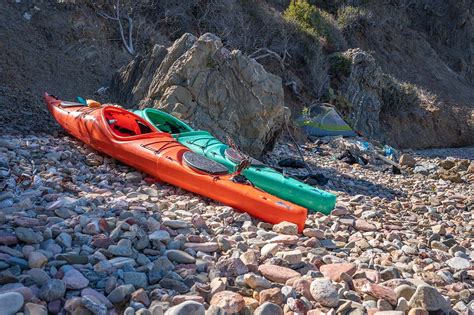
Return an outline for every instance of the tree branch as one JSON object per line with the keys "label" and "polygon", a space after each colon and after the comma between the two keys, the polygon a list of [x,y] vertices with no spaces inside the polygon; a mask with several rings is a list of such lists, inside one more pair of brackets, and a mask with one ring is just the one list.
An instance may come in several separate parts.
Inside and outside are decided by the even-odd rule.
{"label": "tree branch", "polygon": [[115,7],[115,16],[112,16],[107,14],[103,12],[97,12],[98,15],[107,19],[117,21],[122,42],[127,51],[130,55],[134,56],[136,52],[135,51],[133,43],[133,19],[128,15],[126,16],[129,26],[128,43],[127,41],[124,30],[122,22],[122,18],[120,14],[120,0],[117,0]]}

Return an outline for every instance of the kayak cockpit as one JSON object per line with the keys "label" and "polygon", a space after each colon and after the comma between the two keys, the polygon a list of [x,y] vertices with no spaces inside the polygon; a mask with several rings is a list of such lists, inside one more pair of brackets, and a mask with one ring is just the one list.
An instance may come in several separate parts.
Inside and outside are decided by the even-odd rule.
{"label": "kayak cockpit", "polygon": [[162,111],[154,109],[143,109],[144,118],[151,122],[159,131],[168,133],[173,134],[178,134],[186,132],[194,131],[190,126],[178,119]]}
{"label": "kayak cockpit", "polygon": [[188,151],[183,154],[183,159],[186,164],[190,167],[197,170],[213,175],[223,175],[228,174],[228,168],[223,165],[215,161],[198,154],[191,151]]}
{"label": "kayak cockpit", "polygon": [[104,117],[107,123],[111,130],[116,136],[123,137],[127,137],[141,135],[151,133],[153,132],[152,127],[148,123],[138,116],[127,111],[119,108],[111,107],[104,107]]}

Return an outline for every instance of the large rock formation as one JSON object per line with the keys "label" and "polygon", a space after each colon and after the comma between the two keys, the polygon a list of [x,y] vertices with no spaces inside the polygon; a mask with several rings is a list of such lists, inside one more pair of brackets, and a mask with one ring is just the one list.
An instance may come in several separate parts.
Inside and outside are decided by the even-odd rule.
{"label": "large rock formation", "polygon": [[163,110],[189,122],[196,128],[207,130],[223,140],[229,135],[242,150],[254,156],[260,156],[263,152],[272,148],[285,121],[289,116],[289,111],[284,105],[283,90],[281,78],[265,71],[263,67],[253,59],[244,55],[238,50],[230,51],[223,47],[221,40],[213,34],[207,33],[198,38],[186,33],[168,49],[162,46],[155,46],[149,54],[143,57],[137,57],[114,77],[111,90],[115,100],[127,106],[154,107]]}
{"label": "large rock formation", "polygon": [[400,148],[416,148],[437,147],[449,145],[460,146],[472,144],[474,136],[474,111],[469,108],[458,107],[436,101],[434,96],[411,84],[404,83],[385,73],[371,54],[360,49],[350,49],[343,54],[350,60],[350,74],[342,83],[338,92],[349,109],[349,119],[352,127],[360,131],[366,136]]}

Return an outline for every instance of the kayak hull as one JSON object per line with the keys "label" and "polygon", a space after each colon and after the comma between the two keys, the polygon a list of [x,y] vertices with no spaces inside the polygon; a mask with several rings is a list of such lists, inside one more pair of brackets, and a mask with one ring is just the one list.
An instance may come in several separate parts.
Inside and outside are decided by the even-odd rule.
{"label": "kayak hull", "polygon": [[[93,108],[83,106],[69,107],[61,107],[61,101],[45,93],[44,99],[50,111],[58,123],[69,133],[95,149],[146,173],[162,181],[215,200],[268,222],[274,224],[286,221],[296,223],[300,232],[304,227],[307,214],[307,209],[275,197],[252,186],[234,182],[229,175],[214,176],[195,169],[191,167],[183,161],[183,155],[190,150],[178,142],[169,134],[155,131],[151,125],[136,115],[123,109],[111,106],[104,106]],[[127,133],[134,130],[136,134],[132,135]],[[118,126],[119,123],[127,126]]]}
{"label": "kayak hull", "polygon": [[[309,209],[311,211],[315,211],[328,214],[334,209],[336,202],[336,197],[335,195],[311,186],[294,178],[286,176],[269,167],[262,165],[253,165],[243,171],[244,176],[257,187],[269,193],[278,197]],[[146,120],[158,130],[163,125],[157,123],[157,116],[162,115],[166,118],[173,119],[172,123],[179,122],[187,128],[179,128],[181,132],[172,134],[179,142],[193,151],[226,166],[233,173],[238,165],[228,158],[225,152],[229,147],[205,131],[195,131],[183,122],[168,114],[155,109],[147,108],[148,109],[133,111],[138,115]],[[175,127],[170,129],[178,130]]]}

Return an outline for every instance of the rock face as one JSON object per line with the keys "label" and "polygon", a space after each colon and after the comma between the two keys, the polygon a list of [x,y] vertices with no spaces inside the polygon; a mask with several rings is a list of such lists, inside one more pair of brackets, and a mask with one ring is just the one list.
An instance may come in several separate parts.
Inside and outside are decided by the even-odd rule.
{"label": "rock face", "polygon": [[[474,122],[472,118],[472,109],[456,108],[448,106],[437,106],[433,97],[397,80],[383,71],[379,63],[371,54],[361,49],[357,48],[348,50],[342,55],[350,61],[350,74],[341,87],[339,92],[345,104],[350,110],[349,116],[353,129],[362,131],[365,136],[402,148],[423,148],[441,146],[463,146],[471,144],[474,133]],[[412,136],[417,133],[417,137]]]}
{"label": "rock face", "polygon": [[244,55],[238,50],[230,51],[223,47],[221,40],[213,34],[207,33],[198,38],[186,33],[168,49],[157,45],[148,55],[136,58],[116,75],[113,80],[111,91],[117,101],[123,104],[136,106],[139,101],[141,107],[154,107],[173,114],[191,123],[194,127],[210,131],[214,135],[224,140],[226,135],[231,136],[233,140],[241,149],[254,156],[259,156],[265,151],[272,148],[284,122],[289,118],[289,111],[284,105],[282,81],[280,77],[270,74],[255,60]]}

